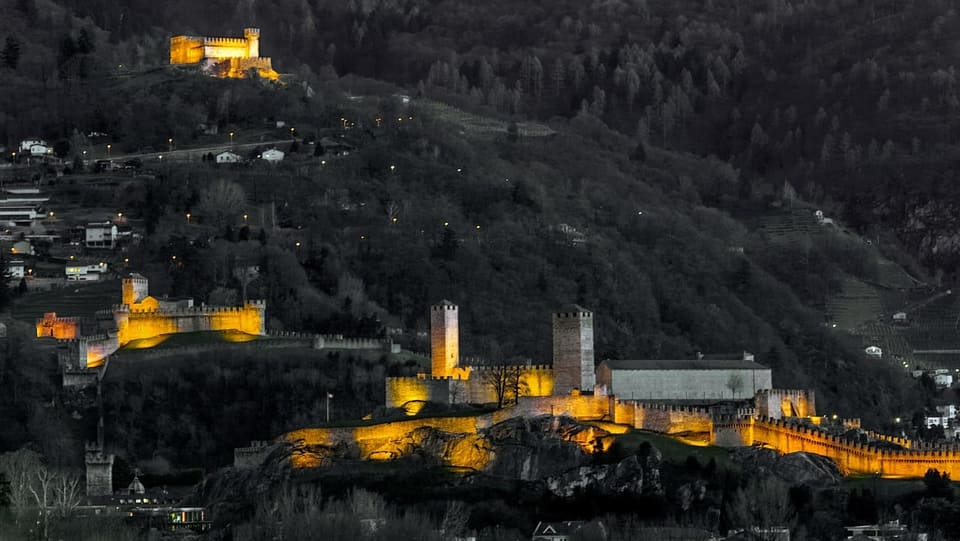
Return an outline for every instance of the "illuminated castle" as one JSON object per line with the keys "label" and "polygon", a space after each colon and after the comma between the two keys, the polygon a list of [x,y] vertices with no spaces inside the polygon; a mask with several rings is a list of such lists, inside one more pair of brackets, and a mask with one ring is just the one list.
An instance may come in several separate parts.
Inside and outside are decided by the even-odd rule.
{"label": "illuminated castle", "polygon": [[200,65],[203,70],[217,77],[242,78],[247,77],[252,70],[261,78],[272,80],[278,79],[279,75],[272,67],[271,58],[259,56],[260,29],[256,28],[244,28],[244,38],[203,37],[182,35],[170,37],[170,65]]}
{"label": "illuminated castle", "polygon": [[53,312],[47,313],[36,324],[37,338],[47,337],[71,341],[68,345],[68,368],[93,368],[101,365],[106,357],[125,345],[137,340],[146,347],[162,342],[167,335],[203,331],[236,331],[251,335],[265,335],[265,301],[250,301],[238,307],[206,306],[195,307],[192,298],[169,301],[150,296],[148,279],[141,275],[133,273],[123,279],[121,303],[110,310],[97,312],[96,332],[83,332],[81,318],[59,317]]}

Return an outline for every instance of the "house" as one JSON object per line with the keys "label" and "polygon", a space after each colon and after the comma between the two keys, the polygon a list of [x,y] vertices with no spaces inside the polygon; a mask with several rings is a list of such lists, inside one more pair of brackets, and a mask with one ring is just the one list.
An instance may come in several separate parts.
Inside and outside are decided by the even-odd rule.
{"label": "house", "polygon": [[877,346],[870,346],[864,349],[866,356],[878,359],[882,358],[882,349]]}
{"label": "house", "polygon": [[25,255],[35,255],[35,251],[33,247],[30,242],[23,240],[14,243],[10,250],[10,254]]}
{"label": "house", "polygon": [[261,153],[261,159],[272,163],[282,161],[285,154],[281,151],[274,148],[265,151]]}
{"label": "house", "polygon": [[956,417],[958,412],[956,406],[952,404],[936,406],[936,411],[941,415],[952,419]]}
{"label": "house", "polygon": [[6,270],[8,275],[11,280],[16,279],[25,278],[25,265],[24,261],[20,260],[12,260],[8,262]]}
{"label": "house", "polygon": [[47,153],[45,149],[49,147],[48,143],[42,139],[25,139],[21,141],[19,149],[19,153],[24,154],[30,153],[28,154],[36,155],[33,151],[33,147],[43,147],[44,149],[43,154]]}
{"label": "house", "polygon": [[949,422],[950,418],[943,416],[925,416],[925,425],[928,429],[934,426],[940,426],[944,428],[944,429],[949,428]]}
{"label": "house", "polygon": [[242,161],[242,157],[239,155],[229,151],[226,151],[216,155],[215,159],[217,164],[226,163],[238,163]]}
{"label": "house", "polygon": [[938,373],[933,376],[933,379],[936,387],[942,389],[948,388],[952,386],[953,382],[953,374],[944,374]]}
{"label": "house", "polygon": [[568,541],[572,535],[581,530],[584,524],[582,521],[548,522],[540,521],[536,527],[532,537],[532,541]]}
{"label": "house", "polygon": [[892,318],[895,323],[899,323],[902,324],[907,322],[907,316],[906,312],[897,312],[893,314]]}
{"label": "house", "polygon": [[74,264],[65,266],[65,272],[66,280],[71,281],[95,281],[100,280],[102,274],[108,272],[108,265],[104,262],[100,262],[96,264],[86,265],[78,265]]}
{"label": "house", "polygon": [[31,156],[44,156],[48,154],[52,153],[52,148],[44,145],[34,145],[30,147],[29,152]]}
{"label": "house", "polygon": [[88,223],[85,228],[85,246],[88,248],[101,248],[114,249],[119,235],[117,226],[110,222],[98,222],[94,223]]}

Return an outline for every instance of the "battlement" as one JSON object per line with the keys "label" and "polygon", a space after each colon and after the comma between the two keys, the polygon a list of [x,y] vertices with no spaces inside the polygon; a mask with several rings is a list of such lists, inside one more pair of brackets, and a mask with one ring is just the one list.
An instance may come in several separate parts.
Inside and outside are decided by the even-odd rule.
{"label": "battlement", "polygon": [[554,315],[557,318],[593,318],[593,313],[587,310],[581,311],[571,311],[555,312]]}
{"label": "battlement", "polygon": [[252,301],[243,306],[220,306],[206,305],[191,307],[184,307],[172,309],[152,308],[140,308],[123,304],[113,305],[113,311],[118,312],[124,312],[128,313],[132,316],[141,315],[148,316],[159,315],[172,317],[187,316],[215,315],[229,313],[239,313],[251,310],[260,311],[265,309],[265,301]]}
{"label": "battlement", "polygon": [[442,301],[442,302],[431,306],[431,311],[458,311],[458,306],[448,301]]}

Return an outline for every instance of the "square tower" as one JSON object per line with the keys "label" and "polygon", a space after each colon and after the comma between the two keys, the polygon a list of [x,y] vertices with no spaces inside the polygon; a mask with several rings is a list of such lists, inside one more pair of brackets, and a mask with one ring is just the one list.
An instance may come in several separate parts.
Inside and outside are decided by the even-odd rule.
{"label": "square tower", "polygon": [[244,37],[247,43],[247,58],[259,58],[259,45],[260,29],[258,28],[249,27],[244,29]]}
{"label": "square tower", "polygon": [[430,321],[431,327],[431,376],[438,377],[449,377],[458,366],[459,356],[458,329],[458,306],[447,300],[443,300],[431,307]]}
{"label": "square tower", "polygon": [[553,352],[554,394],[559,395],[569,394],[574,388],[583,391],[592,391],[595,385],[594,346],[594,322],[592,312],[577,305],[568,305],[555,312],[552,319],[553,335]]}
{"label": "square tower", "polygon": [[135,305],[139,303],[149,295],[149,287],[147,278],[137,273],[132,273],[122,279],[122,304],[129,306]]}
{"label": "square tower", "polygon": [[86,492],[87,496],[108,496],[113,494],[112,468],[114,461],[114,454],[105,454],[102,445],[98,444],[87,444],[85,457],[86,475]]}

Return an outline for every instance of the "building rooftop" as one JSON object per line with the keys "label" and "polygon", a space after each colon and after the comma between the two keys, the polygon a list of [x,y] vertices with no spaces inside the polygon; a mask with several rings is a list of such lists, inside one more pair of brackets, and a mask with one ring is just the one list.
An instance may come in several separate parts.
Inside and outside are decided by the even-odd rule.
{"label": "building rooftop", "polygon": [[606,364],[611,370],[703,370],[736,369],[770,370],[769,368],[752,361],[740,359],[703,359],[679,359],[669,360],[665,359],[649,360],[618,360],[611,359],[605,360],[600,364]]}
{"label": "building rooftop", "polygon": [[581,306],[577,304],[572,303],[570,304],[566,304],[560,307],[556,311],[556,313],[564,313],[585,312],[590,313],[590,310]]}

